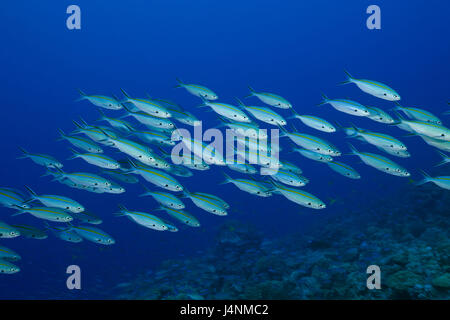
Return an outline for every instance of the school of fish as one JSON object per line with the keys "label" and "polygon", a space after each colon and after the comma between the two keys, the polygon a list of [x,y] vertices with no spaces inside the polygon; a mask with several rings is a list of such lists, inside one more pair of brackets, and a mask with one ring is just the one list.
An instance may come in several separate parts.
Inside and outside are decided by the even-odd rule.
{"label": "school of fish", "polygon": [[[362,141],[377,148],[377,153],[362,151],[349,144],[350,154],[356,156],[365,164],[385,173],[400,177],[409,177],[412,173],[388,157],[407,158],[411,156],[406,145],[398,139],[386,134],[353,126],[344,127],[311,114],[300,114],[290,102],[281,96],[270,92],[260,92],[250,87],[248,97],[260,104],[250,105],[236,97],[237,104],[218,102],[220,96],[205,86],[185,83],[178,79],[176,86],[199,98],[200,107],[211,109],[216,115],[221,127],[229,129],[235,134],[236,144],[233,148],[239,159],[230,161],[210,145],[180,133],[179,124],[194,127],[202,123],[196,116],[172,101],[150,97],[140,98],[131,96],[121,88],[122,100],[115,96],[89,95],[80,90],[80,98],[99,108],[99,120],[91,125],[84,120],[72,121],[76,129],[68,134],[59,128],[60,140],[70,144],[72,156],[68,160],[85,162],[93,167],[89,172],[66,172],[63,163],[50,155],[33,153],[21,148],[21,159],[28,159],[45,168],[44,176],[50,176],[53,180],[69,187],[96,193],[122,194],[127,190],[122,184],[142,183],[143,193],[139,196],[152,198],[160,205],[151,212],[140,211],[131,204],[117,204],[116,217],[125,217],[142,227],[157,231],[178,232],[178,225],[196,228],[201,226],[199,219],[186,209],[183,199],[190,199],[197,208],[217,216],[227,216],[231,207],[224,199],[209,193],[188,190],[179,180],[193,176],[195,171],[209,170],[213,166],[222,167],[224,180],[221,184],[230,184],[242,191],[258,197],[270,197],[277,194],[299,205],[313,209],[326,209],[326,204],[316,196],[303,190],[309,181],[298,166],[291,162],[270,156],[276,152],[284,152],[281,147],[268,144],[269,137],[259,124],[269,124],[295,145],[287,152],[294,152],[299,157],[322,163],[335,172],[350,179],[360,179],[361,175],[349,165],[334,158],[343,156],[343,152],[327,140],[317,135],[335,135],[340,133],[349,138]],[[0,187],[0,205],[13,210],[12,216],[29,215],[42,222],[40,226],[0,221],[0,238],[9,239],[20,237],[39,240],[46,239],[49,233],[61,240],[76,243],[86,240],[102,245],[113,245],[116,240],[105,231],[97,227],[103,220],[84,207],[82,203],[63,195],[42,194],[25,185],[26,192],[10,187]],[[392,117],[387,111],[344,98],[329,98],[324,93],[318,106],[330,105],[338,111],[358,117],[366,117],[383,125],[395,126],[422,139],[431,146],[437,149],[443,160],[437,166],[450,164],[450,157],[443,152],[450,152],[450,131],[437,116],[426,110],[413,107],[405,107],[399,104],[401,97],[394,89],[380,82],[355,78],[346,71],[347,80],[341,84],[354,84],[365,93],[394,103]],[[22,257],[10,248],[0,245],[0,274],[13,274],[21,271],[16,262]],[[422,170],[423,179],[417,185],[430,182],[450,191],[450,176],[430,176]],[[298,121],[318,134],[304,133],[288,127],[288,120]],[[170,150],[180,143],[189,153],[182,153],[175,164]],[[114,150],[121,154],[118,159],[106,154]],[[290,114],[284,118],[276,109],[283,109]],[[236,173],[232,175],[225,172],[225,167]],[[247,160],[252,156],[254,160],[251,164]]]}

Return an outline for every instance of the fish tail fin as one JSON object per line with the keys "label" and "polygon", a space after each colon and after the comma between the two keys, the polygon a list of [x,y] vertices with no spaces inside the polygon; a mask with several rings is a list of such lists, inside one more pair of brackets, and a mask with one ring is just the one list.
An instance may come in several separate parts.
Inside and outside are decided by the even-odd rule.
{"label": "fish tail fin", "polygon": [[225,180],[218,184],[224,185],[222,184],[225,184],[230,183],[232,179],[229,175],[224,172],[223,173],[224,179]]}
{"label": "fish tail fin", "polygon": [[80,101],[86,99],[88,97],[87,94],[84,93],[81,89],[77,89],[77,90],[80,95],[81,96],[74,101]]}
{"label": "fish tail fin", "polygon": [[177,83],[178,84],[173,87],[175,88],[179,88],[184,87],[185,83],[179,78],[177,77],[176,79]]}
{"label": "fish tail fin", "polygon": [[446,164],[450,162],[443,160],[445,161],[442,161],[436,164],[434,167],[438,167]]}
{"label": "fish tail fin", "polygon": [[82,125],[76,121],[74,120],[72,120],[73,124],[79,129],[84,129]]}
{"label": "fish tail fin", "polygon": [[139,197],[147,196],[150,195],[151,191],[146,185],[142,184],[141,184],[143,189],[144,189],[145,192],[139,195]]}
{"label": "fish tail fin", "polygon": [[83,125],[86,127],[87,126],[89,126],[87,122],[80,116],[79,119],[80,117],[80,121],[82,124]]}
{"label": "fish tail fin", "polygon": [[19,146],[18,147],[19,149],[22,153],[23,154],[16,158],[19,159],[23,159],[28,158],[29,154],[25,149]]}
{"label": "fish tail fin", "polygon": [[106,115],[103,111],[104,110],[98,109],[99,114],[100,112],[100,117],[95,121],[100,121],[104,119],[105,119]]}
{"label": "fish tail fin", "polygon": [[341,85],[343,85],[351,83],[355,80],[354,79],[348,71],[344,70],[345,75],[346,73],[347,78],[346,80],[339,83]]}
{"label": "fish tail fin", "polygon": [[37,196],[37,195],[31,188],[26,185],[24,186],[30,194],[30,198],[24,201],[25,202],[22,202],[26,204],[31,202],[35,200]]}
{"label": "fish tail fin", "polygon": [[349,146],[351,150],[351,153],[347,154],[350,155],[354,155],[359,156],[359,152],[358,151],[352,144],[348,143]]}
{"label": "fish tail fin", "polygon": [[300,114],[293,108],[291,108],[293,115],[289,117],[288,118],[288,119],[292,119],[299,118]]}
{"label": "fish tail fin", "polygon": [[250,92],[250,94],[244,97],[247,98],[254,96],[256,91],[250,86],[248,86],[248,88]]}
{"label": "fish tail fin", "polygon": [[317,106],[321,106],[327,104],[329,102],[329,98],[323,93],[321,94],[322,98],[322,101],[318,104],[317,105]]}
{"label": "fish tail fin", "polygon": [[53,230],[52,229],[52,228],[49,223],[48,223],[45,221],[43,222],[44,226],[44,230],[43,231]]}
{"label": "fish tail fin", "polygon": [[416,186],[422,185],[426,183],[431,181],[431,179],[432,179],[430,175],[429,175],[424,171],[423,170],[419,170],[423,176],[424,178],[424,179],[420,181],[415,183]]}
{"label": "fish tail fin", "polygon": [[57,141],[61,141],[65,139],[67,137],[63,130],[61,129],[57,129],[60,135],[60,136],[57,140]]}
{"label": "fish tail fin", "polygon": [[12,206],[16,208],[14,209],[20,210],[16,212],[11,215],[12,217],[24,214],[25,213],[27,212],[24,210],[22,210],[24,209],[18,206],[14,205]]}
{"label": "fish tail fin", "polygon": [[133,113],[133,111],[128,108],[125,104],[126,103],[121,103],[122,107],[124,108],[127,113],[128,114],[124,116],[128,116],[128,115]]}
{"label": "fish tail fin", "polygon": [[125,122],[123,123],[127,129],[130,133],[135,133],[136,131],[136,129],[130,124]]}
{"label": "fish tail fin", "polygon": [[181,194],[180,193],[179,197],[184,198],[190,198],[191,196],[191,192],[185,187],[184,187]]}
{"label": "fish tail fin", "polygon": [[442,157],[442,161],[435,165],[435,167],[444,165],[450,162],[450,157],[449,157],[445,154],[442,152],[438,150],[435,151]]}
{"label": "fish tail fin", "polygon": [[243,100],[241,100],[237,97],[235,97],[236,101],[237,101],[239,106],[243,108],[246,108],[246,105],[241,101]]}
{"label": "fish tail fin", "polygon": [[404,121],[405,120],[406,120],[398,111],[394,111],[394,113],[399,119],[399,121],[396,121],[400,123]]}
{"label": "fish tail fin", "polygon": [[122,93],[125,97],[127,101],[131,98],[130,97],[127,93],[122,87],[121,89],[120,89]]}
{"label": "fish tail fin", "polygon": [[81,153],[72,148],[69,148],[69,149],[72,153],[73,155],[66,160],[72,160],[79,157],[81,154]]}
{"label": "fish tail fin", "polygon": [[270,179],[268,181],[272,186],[274,189],[271,191],[279,191],[280,185],[276,182],[275,181],[271,176]]}
{"label": "fish tail fin", "polygon": [[101,128],[99,127],[95,127],[102,132],[106,137],[111,138],[112,138],[112,136]]}
{"label": "fish tail fin", "polygon": [[334,123],[336,126],[337,130],[342,131],[344,130],[344,126],[339,122],[335,120]]}
{"label": "fish tail fin", "polygon": [[280,137],[284,137],[288,136],[288,131],[282,126],[278,124],[277,125],[278,129],[279,127],[280,133]]}

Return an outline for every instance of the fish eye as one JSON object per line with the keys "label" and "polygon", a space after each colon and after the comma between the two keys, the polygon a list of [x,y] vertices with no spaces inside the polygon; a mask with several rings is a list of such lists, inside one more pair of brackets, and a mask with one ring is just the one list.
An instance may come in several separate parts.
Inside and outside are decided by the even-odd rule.
{"label": "fish eye", "polygon": [[385,94],[384,92],[384,96],[387,96],[386,92]]}
{"label": "fish eye", "polygon": [[444,135],[446,134],[441,134],[442,137],[446,136]]}
{"label": "fish eye", "polygon": [[308,204],[310,207],[312,205],[310,201]]}

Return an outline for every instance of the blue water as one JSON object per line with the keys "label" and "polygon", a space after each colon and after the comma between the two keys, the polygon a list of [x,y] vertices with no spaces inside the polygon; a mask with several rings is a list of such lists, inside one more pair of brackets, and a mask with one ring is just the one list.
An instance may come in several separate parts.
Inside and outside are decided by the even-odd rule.
{"label": "blue water", "polygon": [[[0,26],[2,33],[0,82],[2,95],[2,114],[0,132],[3,143],[0,169],[1,185],[22,189],[26,184],[39,193],[62,194],[75,199],[103,218],[104,222],[100,227],[112,235],[118,243],[109,247],[101,247],[86,241],[79,244],[66,243],[50,235],[46,240],[2,239],[1,243],[22,254],[21,273],[0,277],[0,298],[107,298],[112,296],[111,288],[136,274],[155,268],[165,259],[196,254],[211,245],[217,229],[226,219],[233,219],[251,223],[271,238],[303,230],[320,215],[357,210],[374,200],[386,197],[408,183],[408,179],[387,175],[359,163],[355,157],[343,156],[342,160],[361,172],[362,180],[353,181],[340,176],[323,165],[294,154],[281,153],[282,158],[298,163],[311,182],[305,189],[326,201],[339,198],[343,204],[318,212],[301,207],[277,195],[264,199],[243,193],[231,185],[218,185],[222,181],[221,168],[196,173],[194,177],[178,179],[190,190],[209,192],[227,200],[233,207],[229,217],[217,217],[197,209],[187,199],[188,209],[201,220],[201,229],[182,228],[178,233],[158,232],[145,229],[124,218],[113,217],[119,202],[130,208],[149,212],[158,205],[151,199],[136,197],[142,190],[139,185],[124,185],[128,191],[124,195],[96,194],[70,188],[40,177],[45,170],[28,160],[17,160],[20,145],[31,152],[50,154],[64,162],[66,171],[98,171],[81,160],[65,161],[70,155],[68,142],[57,142],[59,127],[68,132],[74,129],[72,120],[82,117],[90,123],[98,118],[97,108],[85,101],[76,102],[78,87],[90,94],[119,95],[122,87],[134,97],[152,96],[174,100],[203,120],[205,128],[219,124],[214,114],[198,107],[199,100],[182,89],[174,89],[176,76],[187,82],[203,84],[217,92],[223,102],[234,103],[234,97],[243,97],[248,94],[247,86],[280,94],[292,102],[297,112],[313,114],[347,125],[353,122],[364,128],[387,133],[404,140],[413,156],[407,159],[389,157],[409,169],[414,180],[420,178],[417,169],[429,169],[440,160],[439,154],[417,137],[402,138],[406,131],[340,113],[328,105],[317,107],[323,91],[330,97],[348,98],[387,110],[394,104],[363,93],[355,85],[337,86],[345,79],[344,68],[357,77],[379,80],[400,92],[402,105],[422,107],[439,116],[448,109],[450,43],[447,38],[450,30],[447,14],[450,4],[439,0],[421,1],[377,1],[382,13],[382,30],[366,29],[366,9],[373,1],[249,1],[92,1],[33,2],[16,1],[3,4],[0,13]],[[65,268],[71,264],[80,265],[83,276],[83,291],[67,291]],[[300,131],[326,138],[346,153],[348,149],[343,133],[328,135],[303,126],[298,120],[290,120]],[[68,30],[65,25],[66,9],[69,4],[79,4],[82,14],[82,30]],[[14,210],[2,207],[0,219],[6,222],[42,225],[36,218],[29,216],[10,217]],[[374,147],[353,141],[361,149],[377,153]],[[293,144],[283,140],[286,151]],[[276,109],[288,117],[290,111]],[[235,178],[242,175],[225,170]],[[450,119],[442,116],[445,124],[450,125]],[[110,148],[107,154],[118,157]],[[245,100],[257,104],[256,98]]]}

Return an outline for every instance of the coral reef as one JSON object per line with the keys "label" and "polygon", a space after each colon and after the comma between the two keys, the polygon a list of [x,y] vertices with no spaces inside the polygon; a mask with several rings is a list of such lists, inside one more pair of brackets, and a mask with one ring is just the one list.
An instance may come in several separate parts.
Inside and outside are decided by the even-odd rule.
{"label": "coral reef", "polygon": [[[450,261],[449,218],[450,192],[429,185],[419,189],[410,186],[390,199],[379,200],[360,212],[344,212],[330,216],[323,215],[306,233],[285,236],[280,239],[269,239],[250,226],[235,222],[227,222],[221,227],[214,245],[201,256],[176,260],[165,261],[156,273],[141,275],[123,287],[118,298],[127,299],[446,299],[450,298]],[[367,275],[366,270],[369,265],[378,265],[381,270],[381,290],[369,290],[366,286]]]}

